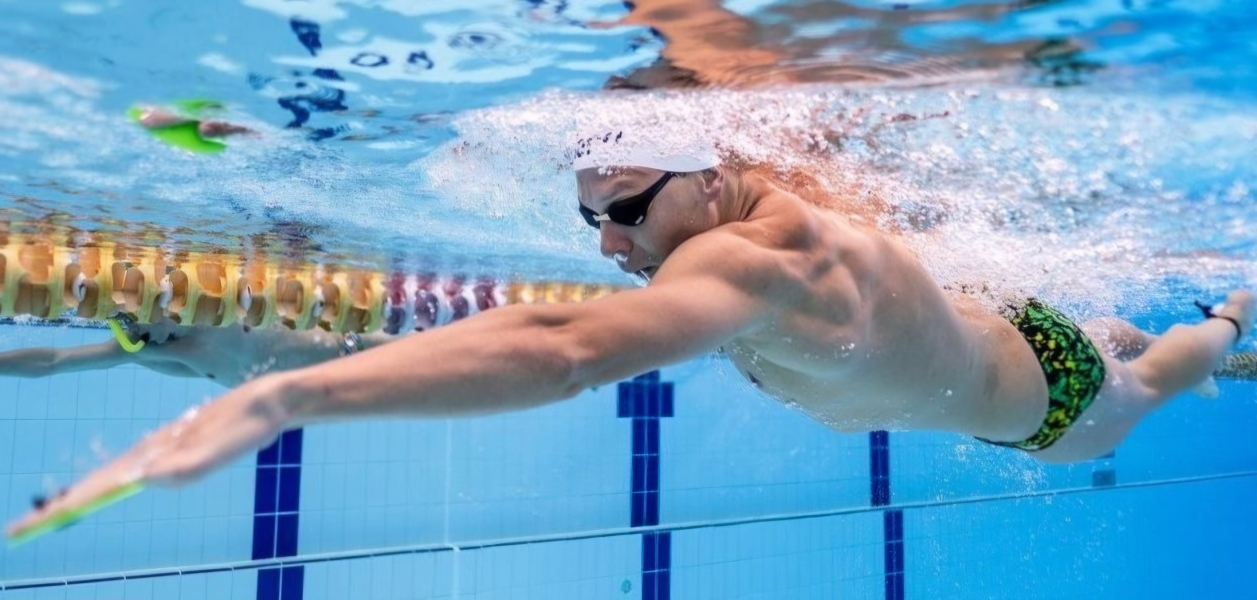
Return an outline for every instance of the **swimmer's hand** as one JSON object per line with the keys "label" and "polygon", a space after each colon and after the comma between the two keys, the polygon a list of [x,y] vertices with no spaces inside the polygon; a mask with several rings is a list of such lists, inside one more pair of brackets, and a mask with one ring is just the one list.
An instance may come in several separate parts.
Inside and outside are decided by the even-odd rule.
{"label": "swimmer's hand", "polygon": [[151,486],[174,486],[194,481],[244,454],[273,442],[288,424],[288,412],[280,406],[279,392],[287,379],[271,376],[253,380],[205,405],[190,410],[178,420],[150,434],[124,454],[9,525],[6,532],[10,540],[20,540],[70,515],[85,514],[122,490]]}

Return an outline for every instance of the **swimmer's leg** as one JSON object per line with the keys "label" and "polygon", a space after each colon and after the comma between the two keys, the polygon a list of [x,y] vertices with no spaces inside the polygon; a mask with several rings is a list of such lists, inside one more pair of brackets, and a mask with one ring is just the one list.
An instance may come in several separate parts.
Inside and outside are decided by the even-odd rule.
{"label": "swimmer's leg", "polygon": [[[1118,318],[1103,317],[1084,322],[1079,326],[1092,340],[1096,347],[1110,356],[1123,362],[1133,360],[1143,354],[1147,349],[1159,336],[1141,330],[1130,323]],[[1248,380],[1257,380],[1257,353],[1245,351],[1226,355],[1218,368],[1214,371],[1214,376],[1227,379]]]}
{"label": "swimmer's leg", "polygon": [[1144,332],[1125,320],[1112,317],[1104,317],[1086,321],[1079,326],[1101,351],[1116,359],[1124,362],[1132,360],[1142,355],[1157,338],[1157,336]]}
{"label": "swimmer's leg", "polygon": [[221,121],[216,121],[208,120],[199,122],[198,127],[198,131],[201,136],[214,138],[242,134],[249,134],[254,132],[251,129]]}
{"label": "swimmer's leg", "polygon": [[[1226,353],[1237,341],[1236,326],[1226,319],[1212,318],[1195,325],[1176,325],[1151,343],[1143,354],[1128,363],[1131,372],[1142,386],[1144,392],[1154,404],[1158,405],[1204,381],[1220,364]],[[1234,319],[1245,335],[1251,329],[1253,318],[1253,296],[1245,290],[1229,293],[1225,306],[1216,314]]]}
{"label": "swimmer's leg", "polygon": [[175,126],[193,121],[194,120],[180,115],[173,112],[156,107],[146,105],[133,108],[129,113],[134,120],[143,127],[147,129],[165,128]]}

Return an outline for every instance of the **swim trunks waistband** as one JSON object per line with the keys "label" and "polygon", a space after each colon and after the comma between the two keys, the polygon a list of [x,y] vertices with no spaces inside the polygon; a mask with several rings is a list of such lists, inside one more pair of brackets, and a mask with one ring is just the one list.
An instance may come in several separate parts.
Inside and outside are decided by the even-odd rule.
{"label": "swim trunks waistband", "polygon": [[1106,373],[1103,357],[1088,337],[1070,320],[1059,312],[1037,300],[1029,299],[1010,320],[1034,350],[1047,381],[1049,405],[1046,417],[1038,431],[1028,439],[1017,442],[999,442],[978,438],[982,441],[996,445],[1015,448],[1031,452],[1048,448],[1062,437],[1092,403],[1102,388]]}

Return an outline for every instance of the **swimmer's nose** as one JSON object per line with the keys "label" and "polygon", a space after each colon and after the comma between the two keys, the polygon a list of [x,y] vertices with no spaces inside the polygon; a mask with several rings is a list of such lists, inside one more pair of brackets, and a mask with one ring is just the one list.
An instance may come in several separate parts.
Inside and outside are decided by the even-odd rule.
{"label": "swimmer's nose", "polygon": [[618,253],[627,255],[631,249],[631,243],[626,236],[619,232],[615,226],[608,223],[603,223],[600,228],[600,250],[602,255],[606,258],[611,258]]}

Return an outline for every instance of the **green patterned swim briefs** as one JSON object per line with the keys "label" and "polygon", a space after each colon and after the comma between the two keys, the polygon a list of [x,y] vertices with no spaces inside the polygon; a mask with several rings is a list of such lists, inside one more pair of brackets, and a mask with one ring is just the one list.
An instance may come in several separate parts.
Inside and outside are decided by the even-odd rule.
{"label": "green patterned swim briefs", "polygon": [[1047,381],[1049,405],[1046,417],[1038,431],[1029,438],[1018,442],[996,442],[979,438],[983,442],[1032,452],[1048,448],[1061,438],[1091,404],[1103,386],[1106,372],[1103,358],[1091,341],[1074,323],[1059,312],[1037,300],[1029,299],[1010,320],[1028,342],[1038,358]]}

